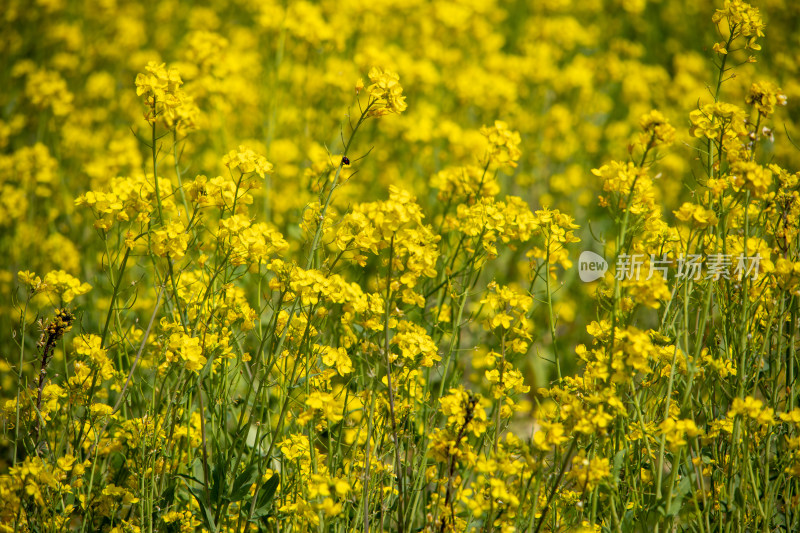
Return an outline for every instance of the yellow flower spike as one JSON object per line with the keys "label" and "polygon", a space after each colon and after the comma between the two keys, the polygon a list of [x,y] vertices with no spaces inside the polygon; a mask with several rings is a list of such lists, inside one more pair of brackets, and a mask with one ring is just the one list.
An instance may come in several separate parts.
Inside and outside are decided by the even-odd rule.
{"label": "yellow flower spike", "polygon": [[[399,82],[399,78],[398,74],[392,71],[382,69],[374,66],[369,72],[368,76],[371,84],[367,89],[370,96],[368,116],[373,117],[378,117],[393,114],[399,114],[406,110],[407,106],[403,94],[403,89]],[[356,91],[359,92],[359,86],[357,82]],[[363,88],[363,82],[359,79],[359,82]]]}
{"label": "yellow flower spike", "polygon": [[593,490],[598,485],[605,483],[611,474],[611,467],[608,459],[601,457],[595,457],[590,460],[585,455],[585,451],[581,450],[573,460],[571,469],[568,476],[571,480],[575,481],[582,490],[589,491]]}
{"label": "yellow flower spike", "polygon": [[506,122],[498,120],[490,127],[484,126],[480,129],[480,133],[486,138],[488,144],[486,154],[487,162],[502,166],[516,167],[521,154],[519,147],[521,140],[519,132],[510,130]]}
{"label": "yellow flower spike", "polygon": [[753,161],[736,161],[731,168],[734,185],[739,188],[748,190],[757,198],[763,197],[767,192],[768,188],[772,185],[773,179],[772,171],[760,165]]}
{"label": "yellow flower spike", "polygon": [[239,146],[237,150],[232,150],[222,158],[222,164],[232,170],[236,169],[243,174],[255,173],[262,179],[266,177],[266,174],[273,172],[273,165],[264,157],[258,154],[253,150],[246,146]]}
{"label": "yellow flower spike", "polygon": [[161,257],[165,257],[168,255],[174,260],[178,261],[183,258],[187,250],[190,237],[183,222],[180,221],[169,224],[163,228],[152,232],[151,245],[151,249],[154,254]]}
{"label": "yellow flower spike", "polygon": [[44,277],[43,284],[44,290],[58,294],[65,303],[69,303],[76,297],[88,293],[92,287],[89,283],[81,283],[79,280],[62,270],[48,272]]}
{"label": "yellow flower spike", "polygon": [[640,135],[640,142],[644,147],[669,146],[674,142],[676,131],[674,127],[670,125],[667,119],[658,111],[654,110],[642,116],[640,120],[640,126],[643,131]]}
{"label": "yellow flower spike", "polygon": [[782,90],[773,83],[768,81],[762,81],[760,82],[754,82],[751,86],[748,93],[745,98],[746,103],[755,107],[759,114],[765,118],[770,116],[774,111],[776,105],[786,105],[787,99],[785,94],[783,94]]}
{"label": "yellow flower spike", "polygon": [[166,356],[168,362],[182,362],[186,369],[196,373],[204,367],[207,361],[200,343],[201,338],[195,337],[191,337],[183,333],[175,333],[170,336]]}
{"label": "yellow flower spike", "polygon": [[152,61],[145,66],[146,73],[137,74],[135,82],[137,96],[142,96],[147,107],[144,116],[149,123],[153,124],[158,120],[163,120],[167,126],[174,126],[178,118],[178,109],[185,104],[193,105],[181,88],[183,82],[177,70],[173,68],[167,69],[165,64]]}

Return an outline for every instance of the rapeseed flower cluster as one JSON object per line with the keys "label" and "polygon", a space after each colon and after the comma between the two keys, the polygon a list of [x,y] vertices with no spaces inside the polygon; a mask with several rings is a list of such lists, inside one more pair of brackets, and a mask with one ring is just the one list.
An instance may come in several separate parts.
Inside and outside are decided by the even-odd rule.
{"label": "rapeseed flower cluster", "polygon": [[791,39],[800,11],[784,0],[537,2],[528,5],[435,1],[390,5],[328,0],[195,5],[46,1],[30,7],[11,0],[5,12],[0,120],[0,339],[0,531],[213,531],[567,532],[800,530],[800,329],[800,153],[796,146],[800,63]]}

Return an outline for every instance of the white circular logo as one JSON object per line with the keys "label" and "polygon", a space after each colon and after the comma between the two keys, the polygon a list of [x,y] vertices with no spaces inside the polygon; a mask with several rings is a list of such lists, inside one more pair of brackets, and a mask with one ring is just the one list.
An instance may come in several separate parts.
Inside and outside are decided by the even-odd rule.
{"label": "white circular logo", "polygon": [[583,251],[580,256],[578,262],[580,279],[584,282],[591,282],[596,280],[603,276],[608,269],[608,263],[603,257],[591,251]]}

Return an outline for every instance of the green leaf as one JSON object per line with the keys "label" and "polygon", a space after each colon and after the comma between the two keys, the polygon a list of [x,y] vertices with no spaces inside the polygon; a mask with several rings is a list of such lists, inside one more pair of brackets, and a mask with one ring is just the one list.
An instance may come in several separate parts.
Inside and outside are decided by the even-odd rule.
{"label": "green leaf", "polygon": [[741,489],[740,485],[736,484],[734,491],[734,500],[737,506],[741,508],[746,508],[746,499],[744,494]]}
{"label": "green leaf", "polygon": [[613,462],[612,472],[612,476],[615,484],[619,481],[619,476],[623,462],[626,450],[622,449],[615,454]]}
{"label": "green leaf", "polygon": [[235,502],[243,499],[249,492],[252,485],[258,479],[258,465],[253,464],[249,466],[240,474],[236,478],[233,483],[231,491],[229,496],[230,500]]}
{"label": "green leaf", "polygon": [[627,510],[624,514],[621,523],[620,527],[623,533],[632,533],[635,529],[635,516],[633,510]]}
{"label": "green leaf", "polygon": [[265,520],[272,514],[271,509],[271,504],[280,481],[280,477],[278,474],[274,474],[269,480],[262,485],[258,494],[257,506],[254,510],[251,521]]}
{"label": "green leaf", "polygon": [[216,533],[217,531],[213,516],[210,511],[200,490],[187,486],[187,488],[197,502],[201,510],[204,523],[207,529],[213,533]]}
{"label": "green leaf", "polygon": [[212,470],[212,483],[210,493],[210,500],[213,502],[218,502],[220,498],[220,494],[224,492],[223,486],[225,482],[224,468],[219,465],[215,465]]}
{"label": "green leaf", "polygon": [[691,487],[690,476],[684,476],[679,483],[673,499],[666,514],[668,516],[676,516],[681,509],[683,500],[690,491]]}
{"label": "green leaf", "polygon": [[161,495],[160,499],[160,503],[159,507],[165,509],[172,505],[175,497],[176,485],[173,483],[168,486]]}
{"label": "green leaf", "polygon": [[200,485],[204,485],[203,482],[196,478],[192,476],[186,474],[176,473],[177,476],[196,483]]}
{"label": "green leaf", "polygon": [[265,482],[261,489],[261,495],[258,500],[263,504],[267,504],[271,502],[276,492],[278,486],[280,482],[280,477],[278,474],[274,474],[270,479]]}

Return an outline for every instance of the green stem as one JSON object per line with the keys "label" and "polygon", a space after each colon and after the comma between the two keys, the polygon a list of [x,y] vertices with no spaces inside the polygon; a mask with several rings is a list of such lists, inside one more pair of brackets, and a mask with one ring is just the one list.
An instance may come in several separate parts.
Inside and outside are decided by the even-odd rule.
{"label": "green stem", "polygon": [[18,374],[18,378],[16,402],[16,413],[14,451],[11,465],[15,466],[17,462],[18,447],[19,441],[20,413],[20,392],[22,389],[22,380],[23,372],[26,330],[26,316],[28,307],[30,300],[30,294],[29,294],[22,312],[20,322],[20,353],[19,366],[17,370]]}
{"label": "green stem", "polygon": [[392,270],[394,255],[394,243],[395,235],[393,234],[390,242],[386,292],[384,331],[384,353],[386,365],[386,370],[391,427],[394,445],[395,465],[398,487],[398,533],[404,533],[404,477],[403,466],[400,460],[399,441],[396,421],[395,402],[391,369],[390,344],[390,331],[389,324],[391,313],[392,291],[391,292]]}
{"label": "green stem", "polygon": [[101,348],[105,346],[108,332],[119,291],[122,281],[123,274],[125,269],[130,252],[130,249],[126,247],[125,253],[123,257],[122,262],[118,271],[116,283],[113,279],[111,280],[114,285],[112,296],[109,306],[103,331],[101,338]]}

